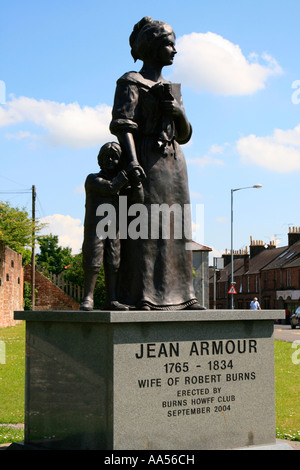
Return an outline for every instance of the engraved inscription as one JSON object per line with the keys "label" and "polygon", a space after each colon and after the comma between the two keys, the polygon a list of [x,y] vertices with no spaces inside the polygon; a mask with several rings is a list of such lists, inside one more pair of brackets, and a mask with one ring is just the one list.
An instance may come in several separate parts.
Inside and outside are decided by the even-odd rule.
{"label": "engraved inscription", "polygon": [[[258,353],[257,339],[227,339],[225,340],[197,341],[179,342],[154,342],[137,344],[133,359],[146,365],[143,369],[144,377],[140,376],[135,382],[135,387],[142,393],[149,389],[157,388],[161,391],[157,399],[157,407],[167,418],[178,417],[182,418],[205,414],[210,415],[217,413],[232,412],[238,400],[239,387],[233,388],[235,383],[250,383],[256,380],[257,376],[256,372],[253,368],[253,360],[248,370],[248,358],[253,357]],[[147,360],[151,360],[151,371],[156,370],[156,376],[147,377]],[[153,368],[153,362],[156,358],[158,367]]]}

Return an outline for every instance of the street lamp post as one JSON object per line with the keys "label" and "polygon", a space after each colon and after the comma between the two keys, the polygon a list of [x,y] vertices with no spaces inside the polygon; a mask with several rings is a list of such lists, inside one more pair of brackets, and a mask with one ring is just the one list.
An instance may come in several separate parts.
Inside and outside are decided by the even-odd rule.
{"label": "street lamp post", "polygon": [[[234,273],[233,265],[234,261],[233,252],[233,194],[234,192],[246,189],[253,189],[253,188],[257,189],[262,187],[262,185],[260,184],[256,184],[252,186],[251,186],[233,189],[231,189],[231,286],[234,286],[234,276],[233,271]],[[231,309],[234,309],[234,303],[233,294],[231,294]]]}

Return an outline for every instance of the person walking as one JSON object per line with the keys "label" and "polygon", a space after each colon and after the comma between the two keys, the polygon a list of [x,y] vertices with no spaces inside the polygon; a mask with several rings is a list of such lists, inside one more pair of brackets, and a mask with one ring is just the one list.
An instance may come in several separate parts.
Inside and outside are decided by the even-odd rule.
{"label": "person walking", "polygon": [[255,298],[251,301],[250,305],[250,309],[253,310],[261,310],[260,304],[259,303],[257,297],[253,297]]}

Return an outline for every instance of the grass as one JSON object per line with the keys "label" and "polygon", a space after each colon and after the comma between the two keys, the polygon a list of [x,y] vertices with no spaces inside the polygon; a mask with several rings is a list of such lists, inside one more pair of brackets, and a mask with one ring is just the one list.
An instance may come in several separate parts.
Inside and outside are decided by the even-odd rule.
{"label": "grass", "polygon": [[277,438],[300,441],[300,402],[299,398],[300,380],[300,345],[295,349],[291,343],[275,340],[275,386],[276,434]]}
{"label": "grass", "polygon": [[2,346],[5,345],[5,355],[1,354],[2,361],[6,363],[0,363],[0,444],[21,441],[24,437],[24,432],[23,428],[18,428],[14,426],[7,426],[8,423],[14,425],[24,422],[24,393],[25,379],[24,375],[25,365],[25,324],[22,323],[14,327],[9,327],[0,329],[0,341],[3,341]]}
{"label": "grass", "polygon": [[14,428],[11,426],[0,426],[0,445],[3,444],[8,444],[14,442],[19,442],[24,440],[24,429],[22,428]]}
{"label": "grass", "polygon": [[[4,328],[0,329],[0,341],[5,342],[5,364],[0,364],[0,444],[21,441],[24,439],[24,430],[15,426],[11,426],[24,422],[24,382],[25,360],[25,325],[21,324],[14,327]],[[300,359],[300,349],[297,355],[297,349],[293,349],[292,343],[275,340],[275,383],[276,405],[276,438],[300,441],[300,403],[299,396],[300,374],[300,363],[296,364]]]}

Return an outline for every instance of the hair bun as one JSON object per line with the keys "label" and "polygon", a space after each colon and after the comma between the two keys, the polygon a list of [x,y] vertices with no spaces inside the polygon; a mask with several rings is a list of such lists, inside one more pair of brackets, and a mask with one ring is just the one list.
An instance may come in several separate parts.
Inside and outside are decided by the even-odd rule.
{"label": "hair bun", "polygon": [[145,16],[147,17],[143,17],[138,23],[136,23],[130,36],[129,41],[131,48],[135,47],[134,46],[134,44],[139,33],[145,25],[150,24],[154,22],[152,18],[149,16]]}
{"label": "hair bun", "polygon": [[143,17],[134,27],[133,31],[140,31],[146,24],[150,24],[154,22],[154,20],[149,16],[145,16],[147,17]]}
{"label": "hair bun", "polygon": [[163,35],[167,34],[174,33],[171,27],[167,24],[161,21],[157,21],[153,20],[150,16],[145,16],[137,23],[135,25],[131,34],[129,38],[129,42],[131,47],[131,54],[135,61],[138,59],[144,60],[145,54],[149,52],[149,48],[151,48],[151,42],[156,38]]}

